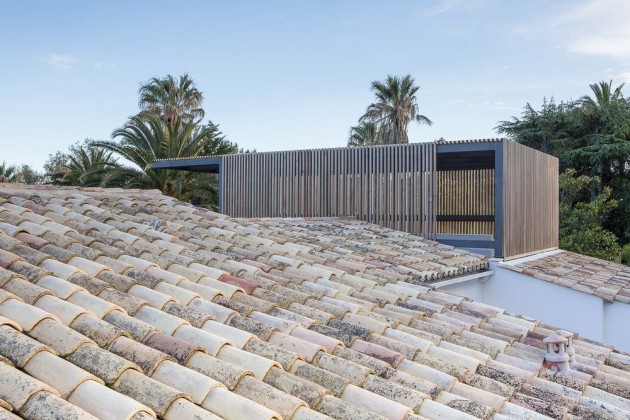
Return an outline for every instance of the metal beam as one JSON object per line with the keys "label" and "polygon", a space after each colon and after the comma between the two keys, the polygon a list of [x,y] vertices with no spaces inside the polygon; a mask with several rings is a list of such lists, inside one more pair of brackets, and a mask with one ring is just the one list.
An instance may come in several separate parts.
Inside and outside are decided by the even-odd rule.
{"label": "metal beam", "polygon": [[164,169],[211,173],[219,173],[223,159],[222,157],[207,157],[205,158],[186,158],[163,160],[156,161],[151,164],[152,169]]}
{"label": "metal beam", "polygon": [[454,143],[456,144],[443,143],[437,144],[437,153],[469,152],[480,151],[485,151],[496,150],[502,147],[504,141],[489,141],[491,142],[475,143]]}
{"label": "metal beam", "polygon": [[482,221],[491,222],[495,220],[494,215],[437,215],[436,218],[437,221]]}
{"label": "metal beam", "polygon": [[460,248],[477,248],[496,249],[496,240],[486,240],[480,239],[474,240],[452,239],[439,239],[438,241],[444,244],[449,245]]}

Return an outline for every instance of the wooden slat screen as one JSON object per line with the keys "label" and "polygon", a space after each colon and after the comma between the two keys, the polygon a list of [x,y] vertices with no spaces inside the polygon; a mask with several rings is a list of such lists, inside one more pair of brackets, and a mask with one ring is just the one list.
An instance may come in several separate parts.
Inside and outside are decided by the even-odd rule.
{"label": "wooden slat screen", "polygon": [[[494,216],[495,169],[477,169],[475,170],[453,170],[437,172],[437,216],[443,216]],[[494,235],[494,220],[476,220],[472,217],[468,220],[437,220],[438,233],[444,234],[489,235]]]}
{"label": "wooden slat screen", "polygon": [[355,217],[365,221],[435,239],[436,230],[436,145],[431,143],[416,144],[327,149],[228,155],[223,157],[224,172],[222,189],[223,212],[234,217]]}
{"label": "wooden slat screen", "polygon": [[558,189],[559,163],[557,158],[532,149],[511,141],[504,141],[504,222],[503,249],[505,258],[511,258],[558,247],[559,239],[559,193]]}

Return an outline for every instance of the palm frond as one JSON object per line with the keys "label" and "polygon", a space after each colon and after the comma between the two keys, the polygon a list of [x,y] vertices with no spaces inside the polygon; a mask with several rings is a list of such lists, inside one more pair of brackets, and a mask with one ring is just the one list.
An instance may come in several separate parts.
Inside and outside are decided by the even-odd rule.
{"label": "palm frond", "polygon": [[140,86],[139,93],[139,100],[138,104],[141,109],[140,117],[144,118],[150,115],[155,115],[160,117],[162,121],[168,124],[174,124],[179,120],[189,123],[198,122],[206,115],[202,107],[203,101],[203,94],[196,88],[192,79],[188,74],[184,74],[177,79],[171,75],[161,78],[153,78]]}
{"label": "palm frond", "polygon": [[415,85],[415,80],[409,75],[402,77],[388,75],[384,82],[376,81],[372,82],[371,89],[377,100],[368,106],[363,116],[359,119],[359,123],[371,122],[379,124],[381,128],[381,141],[385,144],[408,143],[407,129],[410,122],[431,125],[432,121],[426,116],[419,114],[416,95],[419,90],[419,86]]}

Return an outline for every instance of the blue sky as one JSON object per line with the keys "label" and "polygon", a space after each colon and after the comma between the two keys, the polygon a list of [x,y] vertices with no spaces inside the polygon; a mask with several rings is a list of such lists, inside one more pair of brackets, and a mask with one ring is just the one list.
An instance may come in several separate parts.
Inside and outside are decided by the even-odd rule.
{"label": "blue sky", "polygon": [[154,76],[189,73],[205,96],[205,112],[233,142],[258,151],[344,146],[349,130],[371,101],[370,83],[387,75],[412,74],[420,86],[419,103],[421,112],[435,121],[433,127],[417,126],[410,128],[410,141],[496,137],[496,123],[519,113],[527,101],[538,106],[545,95],[563,99],[576,98],[588,93],[588,84],[611,78],[617,82],[630,81],[630,0],[499,1],[495,0],[373,1],[138,1],[0,1],[0,161],[14,164],[27,163],[39,169],[49,155],[85,138],[106,139],[136,111],[138,84]]}

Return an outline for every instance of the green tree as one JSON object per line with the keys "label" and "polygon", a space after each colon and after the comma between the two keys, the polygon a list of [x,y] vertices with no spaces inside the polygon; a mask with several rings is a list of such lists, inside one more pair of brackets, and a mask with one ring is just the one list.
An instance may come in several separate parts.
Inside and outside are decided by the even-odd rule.
{"label": "green tree", "polygon": [[562,154],[571,135],[571,113],[574,108],[573,104],[565,102],[556,104],[553,97],[549,101],[545,98],[539,112],[527,103],[520,118],[514,117],[509,121],[500,122],[496,128],[497,132],[506,136],[526,146],[557,156]]}
{"label": "green tree", "polygon": [[207,139],[205,140],[201,151],[201,155],[206,156],[231,154],[244,153],[244,151],[239,151],[238,144],[228,141],[225,135],[219,130],[219,125],[210,121],[205,125]]}
{"label": "green tree", "polygon": [[23,183],[29,185],[41,184],[44,182],[45,178],[43,174],[33,169],[30,165],[24,164],[16,167],[16,173],[15,182]]}
{"label": "green tree", "polygon": [[620,250],[617,237],[611,232],[601,227],[618,204],[616,200],[611,199],[611,189],[607,188],[593,200],[589,200],[591,185],[600,181],[598,179],[585,175],[577,176],[575,170],[570,169],[560,174],[560,248],[588,255],[613,261],[618,258]]}
{"label": "green tree", "polygon": [[44,170],[44,183],[56,185],[94,186],[98,186],[107,169],[117,166],[116,160],[111,153],[104,150],[98,147],[94,146],[95,140],[87,138],[82,142],[76,142],[68,147],[68,151],[58,151],[54,154],[49,154],[48,158],[43,166]]}
{"label": "green tree", "polygon": [[630,244],[626,244],[623,248],[621,252],[621,263],[630,266]]}
{"label": "green tree", "polygon": [[154,78],[141,85],[139,93],[140,112],[112,133],[112,140],[106,141],[86,140],[83,144],[76,143],[66,152],[59,151],[50,155],[44,166],[46,173],[45,182],[62,185],[94,186],[98,185],[134,188],[156,188],[167,194],[183,200],[194,198],[206,205],[216,206],[218,179],[217,175],[168,170],[155,170],[152,166],[154,160],[250,152],[239,150],[237,143],[228,141],[217,125],[210,121],[203,125],[204,111],[202,107],[203,96],[189,76],[185,74],[178,78],[168,75],[163,78]]}
{"label": "green tree", "polygon": [[351,127],[348,142],[348,146],[368,146],[382,144],[382,127],[378,123],[371,121],[362,121],[358,125]]}
{"label": "green tree", "polygon": [[121,167],[113,156],[112,152],[106,150],[100,147],[95,147],[93,140],[87,140],[82,144],[76,144],[70,147],[70,153],[66,154],[60,158],[60,164],[52,170],[56,172],[46,174],[52,182],[57,185],[67,185],[89,187],[101,185],[104,176],[110,171]]}
{"label": "green tree", "polygon": [[0,166],[0,182],[7,182],[11,183],[13,182],[17,182],[17,167],[14,165],[8,165],[4,161]]}
{"label": "green tree", "polygon": [[373,122],[382,126],[382,144],[405,144],[409,143],[407,132],[409,123],[414,122],[431,125],[431,120],[425,116],[420,114],[417,102],[417,94],[420,87],[415,85],[415,80],[409,75],[402,77],[388,75],[384,82],[376,81],[372,82],[371,89],[376,97],[376,101],[368,106],[364,115],[360,118],[359,122]]}
{"label": "green tree", "polygon": [[630,100],[622,95],[623,84],[616,87],[609,81],[590,85],[591,95],[582,97],[577,101],[562,102],[557,105],[552,101],[544,101],[541,109],[537,111],[527,104],[520,118],[515,117],[508,121],[499,122],[496,128],[498,132],[517,142],[553,155],[559,157],[561,170],[574,169],[577,176],[586,175],[591,178],[588,197],[584,197],[583,201],[592,202],[608,188],[612,197],[618,205],[608,213],[600,226],[605,230],[612,231],[622,244],[630,242]]}
{"label": "green tree", "polygon": [[[54,154],[49,154],[48,157],[43,166],[45,178],[45,183],[56,185],[61,185],[63,176],[66,170],[65,167],[68,162],[68,154],[69,153],[57,150]],[[71,148],[74,146],[70,146],[70,150]]]}
{"label": "green tree", "polygon": [[571,149],[565,153],[564,159],[583,172],[599,178],[599,183],[593,183],[591,193],[593,197],[612,181],[614,177],[629,175],[627,166],[630,162],[630,101],[623,97],[622,92],[623,84],[614,89],[611,81],[590,85],[593,96],[584,96],[578,102],[575,121],[581,136],[577,136],[577,141]]}
{"label": "green tree", "polygon": [[116,170],[110,171],[104,179],[104,183],[118,182],[129,187],[142,188],[157,188],[165,193],[180,198],[181,192],[177,185],[180,173],[167,170],[153,170],[151,166],[155,160],[173,158],[198,156],[202,149],[205,132],[198,130],[196,124],[188,123],[178,120],[173,124],[169,125],[165,124],[156,115],[134,116],[122,127],[114,131],[112,135],[113,139],[120,139],[120,141],[96,141],[95,145],[113,153],[136,165],[134,166],[122,166]]}
{"label": "green tree", "polygon": [[180,119],[185,123],[189,123],[198,122],[204,117],[205,113],[202,107],[203,99],[203,95],[196,87],[193,80],[187,73],[177,78],[171,75],[161,78],[153,78],[140,86],[139,93],[139,106],[141,110],[140,116],[155,115],[160,117],[164,123],[168,125],[173,124]]}
{"label": "green tree", "polygon": [[[168,159],[186,157],[191,157],[235,151],[237,146],[227,141],[215,125],[211,123],[202,127],[194,123],[185,123],[179,119],[172,125],[165,124],[156,116],[146,116],[142,118],[134,116],[122,127],[114,131],[113,138],[120,141],[98,141],[93,144],[102,148],[134,164],[133,166],[122,166],[109,170],[102,180],[104,185],[116,184],[136,188],[156,188],[167,194],[187,201],[195,192],[199,195],[202,189],[213,190],[217,187],[212,185],[214,177],[202,177],[195,173],[170,170],[154,170],[151,164],[158,159]],[[210,200],[213,196],[210,191],[204,198]]]}

